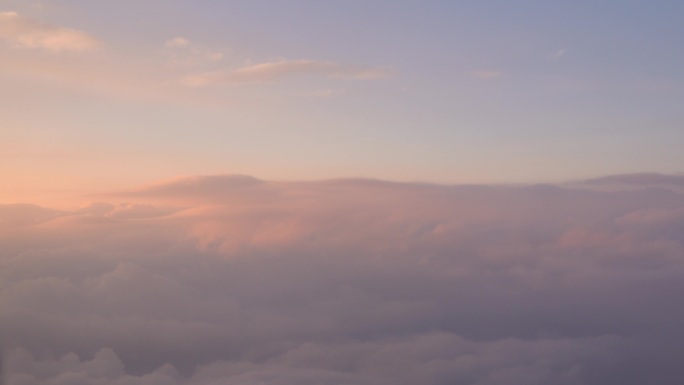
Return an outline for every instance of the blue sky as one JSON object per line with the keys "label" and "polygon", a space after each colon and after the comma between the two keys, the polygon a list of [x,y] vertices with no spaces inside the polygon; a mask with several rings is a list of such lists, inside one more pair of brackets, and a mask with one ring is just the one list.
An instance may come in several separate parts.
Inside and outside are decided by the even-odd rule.
{"label": "blue sky", "polygon": [[[0,170],[19,188],[97,188],[190,174],[241,173],[272,179],[314,179],[359,176],[387,179],[464,183],[560,181],[616,173],[651,171],[674,173],[681,172],[684,113],[680,107],[684,89],[682,2],[608,1],[599,2],[497,1],[192,1],[63,1],[35,2],[0,0],[0,12],[5,12],[0,36],[1,82],[0,148],[6,161]],[[87,47],[47,45],[46,40],[29,40],[64,28],[92,39]]]}

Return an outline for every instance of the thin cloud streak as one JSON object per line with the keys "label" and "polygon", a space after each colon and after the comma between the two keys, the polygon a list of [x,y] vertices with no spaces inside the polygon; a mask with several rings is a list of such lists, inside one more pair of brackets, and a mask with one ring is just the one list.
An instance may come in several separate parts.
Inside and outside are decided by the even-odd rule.
{"label": "thin cloud streak", "polygon": [[672,175],[657,173],[633,173],[631,174],[626,174],[614,175],[590,179],[584,182],[590,185],[602,185],[645,186],[649,186],[653,187],[658,186],[684,187],[684,175]]}
{"label": "thin cloud streak", "polygon": [[303,75],[316,75],[337,78],[360,79],[376,79],[385,77],[389,75],[389,70],[378,68],[366,68],[350,66],[332,62],[307,60],[282,60],[278,61],[254,64],[227,71],[211,71],[188,76],[180,80],[181,84],[193,87],[202,87],[206,86],[270,82]]}

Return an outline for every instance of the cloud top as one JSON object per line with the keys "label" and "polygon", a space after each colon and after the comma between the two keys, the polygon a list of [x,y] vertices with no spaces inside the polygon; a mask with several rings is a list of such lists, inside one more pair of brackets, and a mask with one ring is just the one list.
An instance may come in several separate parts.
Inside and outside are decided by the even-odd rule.
{"label": "cloud top", "polygon": [[656,173],[634,173],[632,174],[625,174],[613,175],[587,180],[586,183],[592,185],[617,185],[640,186],[675,186],[684,187],[684,175],[671,175]]}

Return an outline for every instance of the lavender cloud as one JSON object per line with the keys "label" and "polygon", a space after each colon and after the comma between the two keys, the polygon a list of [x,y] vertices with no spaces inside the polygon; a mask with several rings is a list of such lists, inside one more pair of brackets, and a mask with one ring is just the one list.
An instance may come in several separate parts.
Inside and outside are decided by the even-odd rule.
{"label": "lavender cloud", "polygon": [[455,186],[395,183],[371,180],[337,180],[314,182],[271,182],[245,176],[190,177],[99,197],[104,202],[75,210],[53,210],[27,205],[0,206],[0,325],[9,384],[320,384],[613,384],[670,383],[684,374],[675,358],[684,355],[680,294],[684,286],[684,238],[681,234],[684,196],[673,189],[618,189],[601,191],[553,186]]}

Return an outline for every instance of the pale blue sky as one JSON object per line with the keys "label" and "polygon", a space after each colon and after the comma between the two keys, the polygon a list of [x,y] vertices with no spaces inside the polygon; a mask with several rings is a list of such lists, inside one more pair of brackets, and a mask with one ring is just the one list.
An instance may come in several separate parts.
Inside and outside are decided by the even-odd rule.
{"label": "pale blue sky", "polygon": [[[1,170],[22,189],[75,187],[88,189],[191,174],[242,173],[273,179],[312,179],[354,176],[453,183],[558,181],[615,173],[649,171],[682,172],[684,133],[684,22],[684,3],[676,1],[221,1],[4,1],[0,1],[0,12],[6,13],[0,24],[0,132]],[[73,39],[57,47],[44,37],[64,27],[93,44],[78,47]]]}

